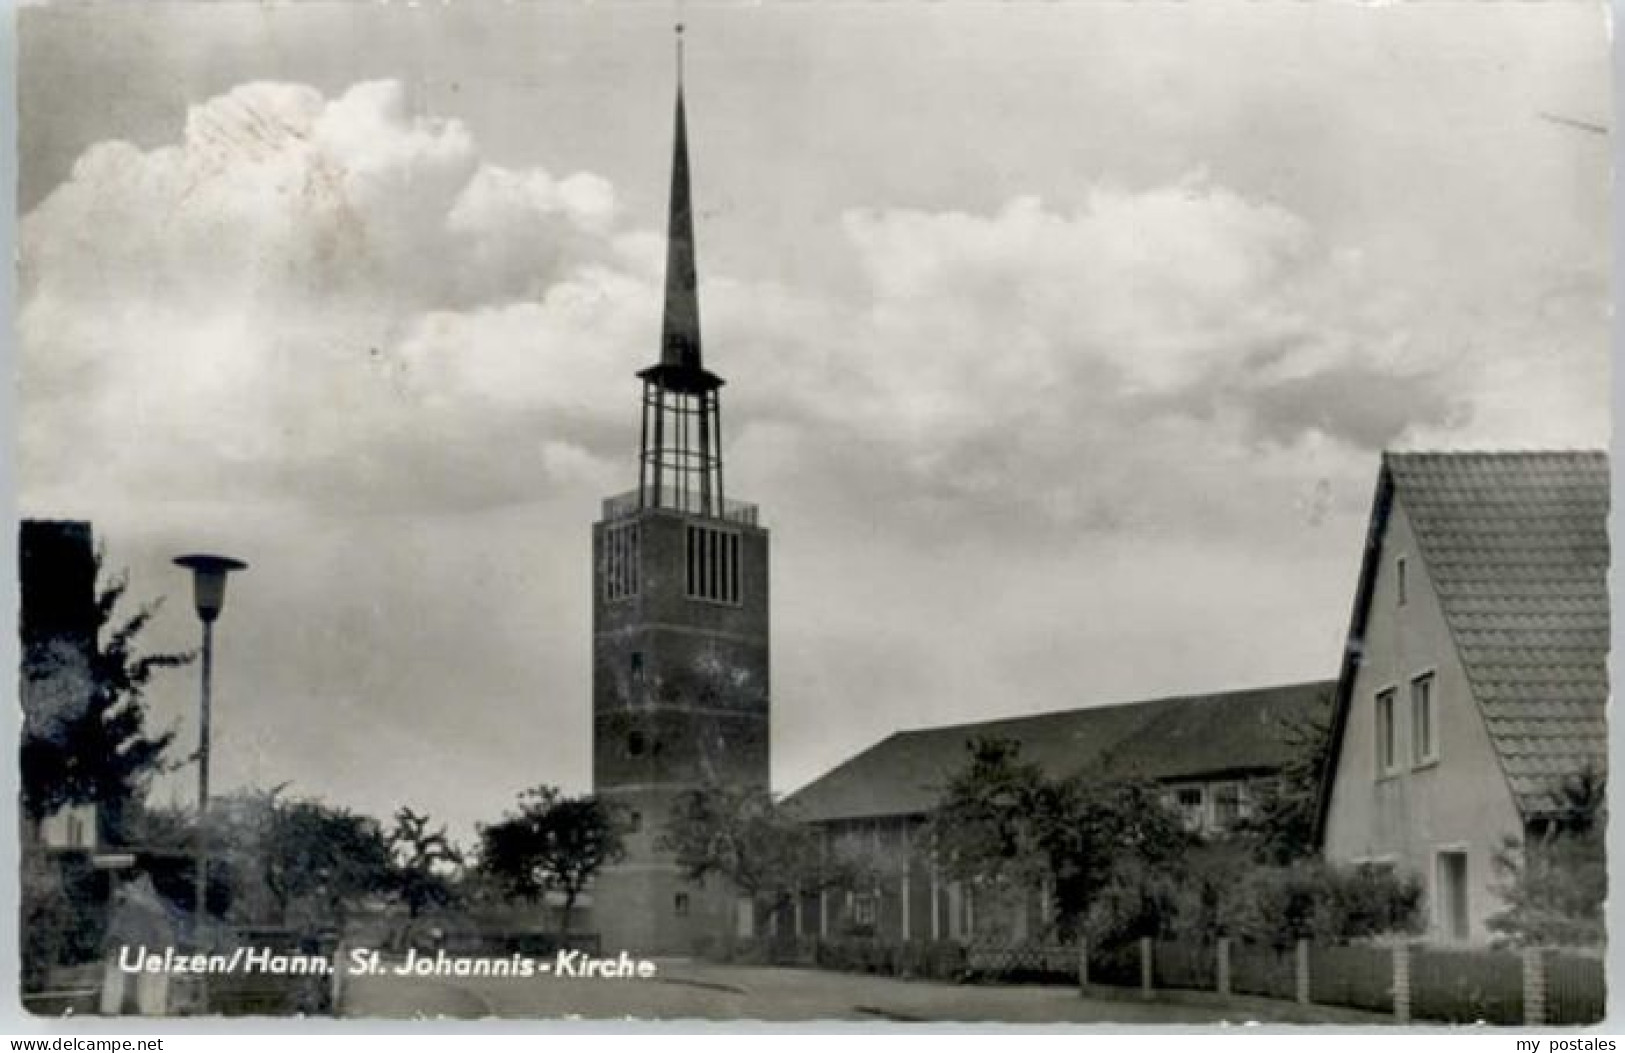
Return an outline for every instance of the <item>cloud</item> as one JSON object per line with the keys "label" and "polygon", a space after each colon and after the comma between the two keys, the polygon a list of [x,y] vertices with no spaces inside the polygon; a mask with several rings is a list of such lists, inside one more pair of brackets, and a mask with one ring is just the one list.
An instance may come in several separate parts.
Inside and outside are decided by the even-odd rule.
{"label": "cloud", "polygon": [[[206,494],[233,485],[393,503],[400,454],[420,459],[411,481],[428,505],[437,502],[436,479],[450,481],[455,499],[511,497],[513,479],[479,468],[483,451],[546,416],[539,434],[572,435],[570,408],[582,371],[606,357],[606,329],[584,324],[585,312],[612,299],[607,316],[643,317],[653,296],[649,280],[633,263],[605,269],[618,255],[615,197],[607,181],[585,172],[559,179],[538,168],[514,171],[486,162],[462,123],[405,114],[400,84],[374,81],[327,100],[308,86],[246,84],[189,110],[182,142],[145,151],[117,141],[95,145],[22,225],[22,462],[24,479],[35,486],[96,484],[121,493],[184,489]],[[458,330],[481,339],[434,348],[434,335]]]}
{"label": "cloud", "polygon": [[[1150,185],[1093,184],[1063,207],[1026,192],[979,211],[849,207],[831,218],[834,275],[795,286],[706,266],[700,287],[708,357],[723,376],[730,492],[762,503],[774,533],[776,778],[793,783],[894,726],[1331,671],[1380,447],[1597,443],[1606,432],[1607,274],[1590,265],[1489,291],[1458,271],[1340,241],[1292,210],[1199,172]],[[634,481],[637,370],[656,351],[664,250],[658,216],[628,216],[607,177],[496,163],[464,123],[409,113],[399,84],[375,81],[329,97],[305,85],[249,83],[191,108],[180,140],[146,150],[120,141],[96,144],[21,223],[19,478],[26,512],[86,516],[149,573],[152,593],[172,587],[166,555],[213,537],[256,564],[233,609],[258,638],[235,655],[242,699],[237,777],[300,783],[387,811],[394,788],[432,769],[431,806],[469,824],[541,778],[583,786],[587,775],[586,533],[598,499]],[[393,719],[390,769],[371,772],[362,740],[326,741],[337,720],[373,727]],[[473,789],[446,756],[487,758]],[[191,713],[189,686],[169,685],[165,713]],[[189,646],[192,623],[173,620],[173,646]]]}
{"label": "cloud", "polygon": [[[26,484],[65,488],[91,480],[114,491],[264,489],[317,504],[428,509],[515,502],[610,485],[629,460],[634,397],[630,373],[652,353],[662,277],[660,235],[626,222],[604,177],[495,165],[460,121],[407,114],[399,83],[370,81],[329,100],[308,86],[250,83],[190,109],[181,142],[144,151],[120,142],[96,145],[23,223],[23,476]],[[1097,183],[1068,211],[1022,195],[987,213],[852,208],[839,218],[854,281],[791,290],[775,282],[708,272],[701,290],[710,348],[738,390],[729,389],[729,438],[777,428],[775,475],[837,501],[900,494],[931,524],[1019,517],[1044,529],[1122,530],[1180,518],[1190,485],[1274,450],[1301,464],[1311,448],[1355,471],[1382,447],[1460,434],[1496,393],[1475,393],[1456,345],[1431,338],[1427,289],[1407,289],[1279,204],[1249,198],[1199,170],[1169,184],[1137,188]],[[1523,358],[1491,354],[1478,373],[1528,383]],[[1260,514],[1256,500],[1239,500],[1225,514],[1239,524]],[[1553,401],[1575,394],[1556,381]]]}
{"label": "cloud", "polygon": [[[1036,197],[1017,197],[992,213],[852,210],[842,220],[863,295],[845,306],[809,304],[779,289],[765,318],[761,289],[728,289],[710,315],[723,334],[713,345],[773,348],[774,363],[750,383],[771,388],[734,420],[791,429],[774,447],[819,465],[796,476],[800,489],[827,475],[830,487],[917,511],[922,536],[980,529],[1029,537],[1095,531],[1252,529],[1289,508],[1330,474],[1344,484],[1369,474],[1375,452],[1425,428],[1454,428],[1471,414],[1447,360],[1406,331],[1410,300],[1387,291],[1357,255],[1324,243],[1304,220],[1271,203],[1252,201],[1197,172],[1170,185],[1134,190],[1102,184],[1073,211],[1052,210]],[[1199,527],[1188,516],[1197,500],[1208,507]]]}
{"label": "cloud", "polygon": [[[1134,191],[1100,185],[1074,213],[1051,212],[1036,198],[1019,198],[991,217],[903,212],[848,215],[847,227],[874,292],[875,328],[930,351],[932,367],[893,378],[897,387],[953,386],[962,408],[993,393],[1067,401],[1074,396],[1098,405],[1117,400],[1172,411],[1189,398],[1209,407],[1215,389],[1240,413],[1255,415],[1254,399],[1313,376],[1357,368],[1425,387],[1433,382],[1412,360],[1393,355],[1357,306],[1373,295],[1369,278],[1317,239],[1304,221],[1277,206],[1249,201],[1198,172],[1173,185]],[[1342,426],[1335,405],[1316,427],[1367,446],[1397,437],[1412,420],[1400,419],[1382,435]],[[941,410],[954,402],[943,393],[927,403]]]}

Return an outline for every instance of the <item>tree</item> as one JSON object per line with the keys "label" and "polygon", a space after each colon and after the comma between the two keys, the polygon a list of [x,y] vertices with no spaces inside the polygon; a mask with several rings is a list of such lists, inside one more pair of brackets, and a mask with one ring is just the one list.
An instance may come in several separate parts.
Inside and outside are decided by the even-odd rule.
{"label": "tree", "polygon": [[396,813],[394,826],[388,835],[388,844],[394,858],[396,890],[406,905],[409,919],[416,920],[427,908],[447,906],[456,899],[455,876],[464,864],[463,853],[448,839],[444,825],[433,832],[429,831],[429,818],[403,806]]}
{"label": "tree", "polygon": [[660,840],[661,847],[673,853],[686,878],[698,884],[715,875],[773,915],[791,906],[797,895],[838,887],[854,887],[874,864],[867,865],[854,854],[825,843],[819,831],[804,822],[767,791],[709,786],[680,793]]}
{"label": "tree", "polygon": [[1141,928],[1158,915],[1194,839],[1154,786],[1134,781],[1103,783],[1047,777],[1037,765],[1021,761],[1017,742],[980,738],[968,744],[971,762],[950,780],[929,827],[938,862],[952,878],[1023,893],[1047,888],[1061,935],[1075,934],[1095,910],[1094,924],[1116,934]]}
{"label": "tree", "polygon": [[1179,891],[1191,881],[1190,856],[1201,840],[1189,830],[1182,815],[1165,803],[1160,787],[1141,781],[1102,783],[1066,780],[1055,789],[1056,804],[1046,812],[1045,849],[1053,876],[1057,922],[1065,935],[1087,927],[1094,939],[1167,935],[1178,911]]}
{"label": "tree", "polygon": [[94,804],[102,808],[115,836],[122,807],[139,796],[151,774],[159,769],[175,732],[150,733],[146,725],[145,688],[158,669],[181,667],[194,659],[191,653],[138,654],[137,638],[160,607],[160,600],[147,604],[122,620],[115,613],[127,591],[127,575],[121,574],[99,588],[93,607],[94,630],[88,649],[63,638],[28,641],[22,657],[23,693],[27,700],[20,760],[23,808],[35,824],[67,805]]}
{"label": "tree", "polygon": [[624,856],[623,838],[628,823],[619,809],[589,796],[566,797],[556,788],[544,785],[521,792],[518,797],[519,806],[494,824],[480,827],[479,868],[510,893],[535,902],[554,890],[564,896],[559,935],[567,937],[576,901],[595,875]]}
{"label": "tree", "polygon": [[1275,779],[1254,786],[1249,811],[1234,824],[1233,833],[1250,846],[1255,861],[1268,866],[1288,866],[1316,854],[1315,832],[1320,796],[1331,750],[1331,728],[1329,715],[1284,720],[1280,727],[1282,740],[1292,752]]}
{"label": "tree", "polygon": [[1055,787],[1037,765],[1019,760],[1020,744],[1008,739],[978,738],[967,745],[971,761],[950,780],[931,822],[930,835],[939,865],[954,879],[1021,887],[1036,886],[1049,871],[1043,841],[1054,817],[1047,814],[1056,806]]}
{"label": "tree", "polygon": [[[195,911],[198,822],[195,808],[172,804],[156,806],[145,800],[136,800],[127,811],[124,823],[128,844],[136,848],[136,872],[148,878],[155,894],[183,911]],[[208,869],[206,896],[208,912],[219,916],[241,911],[245,903],[254,903],[253,891],[261,891],[257,881],[248,889],[241,880],[234,880],[236,869],[225,860],[255,845],[225,824],[217,814],[211,818],[210,845],[214,852]]]}
{"label": "tree", "polygon": [[244,800],[236,813],[216,820],[235,825],[230,838],[212,840],[233,845],[240,872],[234,883],[234,897],[249,901],[262,889],[274,922],[308,929],[340,927],[350,911],[368,896],[392,891],[396,868],[386,836],[377,820],[313,799],[282,799],[279,788]]}
{"label": "tree", "polygon": [[1557,785],[1552,809],[1529,824],[1529,836],[1523,841],[1509,837],[1495,857],[1505,909],[1488,919],[1487,926],[1505,942],[1523,946],[1595,946],[1605,941],[1606,929],[1603,913],[1607,889],[1606,844],[1606,778],[1599,770],[1589,768]]}

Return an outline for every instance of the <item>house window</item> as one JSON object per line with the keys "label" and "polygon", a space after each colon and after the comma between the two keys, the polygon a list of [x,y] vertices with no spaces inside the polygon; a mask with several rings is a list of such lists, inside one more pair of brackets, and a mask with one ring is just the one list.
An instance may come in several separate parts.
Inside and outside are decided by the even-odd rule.
{"label": "house window", "polygon": [[1391,773],[1396,768],[1397,754],[1397,730],[1394,711],[1395,693],[1392,688],[1376,694],[1376,750],[1377,772],[1379,776]]}
{"label": "house window", "polygon": [[1396,559],[1396,583],[1397,605],[1402,606],[1406,604],[1408,596],[1407,567],[1407,558],[1402,556]]}
{"label": "house window", "polygon": [[1244,798],[1241,784],[1233,782],[1216,784],[1213,791],[1213,822],[1216,829],[1227,829],[1235,824],[1244,814]]}
{"label": "house window", "polygon": [[687,529],[686,563],[687,575],[687,594],[689,598],[736,604],[740,602],[740,536],[735,532],[691,525]]}
{"label": "house window", "polygon": [[1186,828],[1190,830],[1199,830],[1203,827],[1206,798],[1203,786],[1178,786],[1172,791],[1169,802],[1179,814]]}
{"label": "house window", "polygon": [[677,892],[674,896],[674,912],[677,917],[686,917],[689,913],[690,905],[689,894],[685,892]]}
{"label": "house window", "polygon": [[855,896],[853,902],[853,923],[858,926],[871,928],[876,924],[877,908],[877,896],[866,893],[860,893]]}
{"label": "house window", "polygon": [[639,589],[639,525],[634,523],[610,527],[604,532],[604,595],[607,600],[618,600],[635,596]]}
{"label": "house window", "polygon": [[635,833],[641,830],[642,824],[642,815],[640,811],[634,810],[630,810],[627,815],[627,819],[626,828],[628,832]]}
{"label": "house window", "polygon": [[1413,679],[1411,683],[1412,725],[1412,762],[1417,766],[1436,761],[1438,756],[1437,728],[1432,689],[1435,677],[1430,673]]}
{"label": "house window", "polygon": [[643,732],[635,730],[628,734],[626,741],[626,747],[628,755],[634,757],[641,757],[647,750],[647,740]]}

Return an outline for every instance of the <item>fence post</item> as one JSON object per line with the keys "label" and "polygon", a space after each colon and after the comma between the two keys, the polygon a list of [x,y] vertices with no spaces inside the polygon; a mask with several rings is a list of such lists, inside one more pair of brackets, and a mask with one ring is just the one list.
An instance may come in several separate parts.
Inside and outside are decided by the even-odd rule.
{"label": "fence post", "polygon": [[1231,942],[1229,937],[1219,937],[1216,944],[1217,966],[1217,991],[1220,996],[1229,996],[1231,992],[1231,962],[1230,958]]}
{"label": "fence post", "polygon": [[1297,1002],[1301,1004],[1309,1004],[1310,1000],[1310,945],[1309,940],[1301,938],[1296,942],[1295,965],[1295,990]]}
{"label": "fence post", "polygon": [[333,964],[329,991],[331,1015],[335,1018],[342,1016],[344,978],[346,973],[345,941],[341,938],[335,947],[332,960]]}
{"label": "fence post", "polygon": [[1080,994],[1087,995],[1089,987],[1088,941],[1086,937],[1080,937],[1078,943],[1077,971]]}
{"label": "fence post", "polygon": [[1153,997],[1154,980],[1153,971],[1153,946],[1151,937],[1140,937],[1139,942],[1141,965],[1141,998],[1148,1000]]}
{"label": "fence post", "polygon": [[1544,951],[1538,947],[1525,947],[1523,954],[1523,983],[1524,1021],[1527,1026],[1542,1026],[1546,1024],[1547,1010],[1547,978]]}
{"label": "fence post", "polygon": [[1400,942],[1393,946],[1393,1006],[1396,1023],[1409,1023],[1411,1015],[1410,949],[1408,943]]}

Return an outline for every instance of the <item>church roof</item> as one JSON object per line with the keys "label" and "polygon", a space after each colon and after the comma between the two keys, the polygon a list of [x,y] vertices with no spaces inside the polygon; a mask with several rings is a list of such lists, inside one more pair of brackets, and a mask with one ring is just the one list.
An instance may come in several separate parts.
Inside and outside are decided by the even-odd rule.
{"label": "church roof", "polygon": [[808,822],[925,814],[934,809],[949,779],[969,761],[968,745],[980,737],[1015,739],[1021,746],[1020,759],[1037,763],[1051,777],[1142,778],[1166,781],[1258,773],[1277,769],[1291,754],[1289,726],[1306,720],[1323,719],[1329,712],[1334,682],[1324,681],[1247,690],[1106,705],[980,722],[898,732],[863,751],[791,795],[788,802]]}

